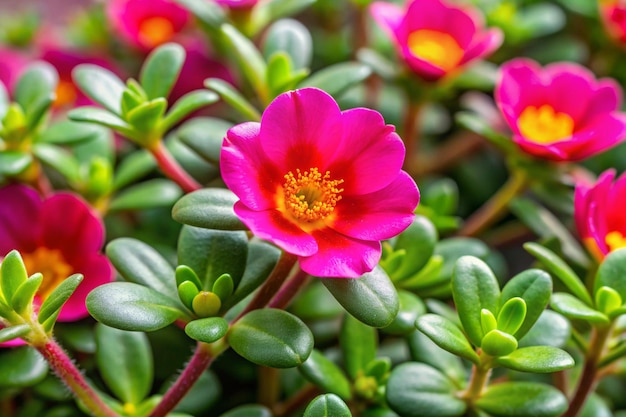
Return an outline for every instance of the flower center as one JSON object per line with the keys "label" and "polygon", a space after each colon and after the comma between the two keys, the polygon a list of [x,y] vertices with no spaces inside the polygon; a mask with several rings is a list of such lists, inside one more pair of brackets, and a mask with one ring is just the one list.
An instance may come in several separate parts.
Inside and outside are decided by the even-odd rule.
{"label": "flower center", "polygon": [[574,129],[574,122],[572,118],[565,113],[555,111],[550,105],[543,105],[540,107],[530,106],[526,107],[520,116],[518,122],[518,126],[522,135],[526,138],[537,143],[551,143],[571,136]]}
{"label": "flower center", "polygon": [[72,273],[73,269],[65,260],[63,255],[59,250],[42,247],[38,247],[34,252],[22,254],[23,259],[27,272],[31,274],[39,272],[43,274],[43,280],[37,294],[44,300],[58,285]]}
{"label": "flower center", "polygon": [[285,203],[288,212],[297,220],[302,222],[311,223],[324,219],[332,213],[337,202],[342,198],[340,194],[344,190],[338,187],[344,180],[331,180],[329,170],[323,176],[316,167],[309,170],[302,172],[297,168],[295,175],[291,170],[284,176],[285,182],[283,186]]}
{"label": "flower center", "polygon": [[611,252],[617,249],[621,248],[626,247],[626,238],[620,232],[616,231],[612,231],[606,235],[605,240],[606,244],[608,245]]}
{"label": "flower center", "polygon": [[58,108],[62,107],[66,105],[72,104],[76,101],[77,97],[77,91],[74,85],[71,81],[64,80],[60,79],[58,83],[56,90],[56,97],[54,102],[54,106]]}
{"label": "flower center", "polygon": [[155,47],[168,41],[174,35],[174,27],[171,21],[166,18],[159,16],[148,18],[141,22],[139,26],[139,36],[141,41],[150,47]]}
{"label": "flower center", "polygon": [[450,35],[440,31],[425,29],[421,29],[411,33],[408,38],[408,49],[417,57],[439,67],[448,72],[457,66],[463,57],[464,52],[455,39]]}

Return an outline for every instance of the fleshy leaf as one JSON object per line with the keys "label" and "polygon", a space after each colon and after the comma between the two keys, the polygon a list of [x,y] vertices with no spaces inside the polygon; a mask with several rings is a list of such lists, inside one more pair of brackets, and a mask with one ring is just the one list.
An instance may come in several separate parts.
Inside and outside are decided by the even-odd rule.
{"label": "fleshy leaf", "polygon": [[85,106],[81,107],[75,108],[68,112],[68,119],[78,122],[82,122],[95,123],[112,129],[129,138],[133,139],[138,137],[137,132],[127,123],[116,115],[106,110],[97,107],[89,106]]}
{"label": "fleshy leaf", "polygon": [[0,374],[3,376],[0,379],[0,387],[5,388],[21,388],[34,385],[43,380],[49,371],[47,363],[35,349],[27,346],[21,346],[10,349],[3,349],[0,352]]}
{"label": "fleshy leaf", "polygon": [[178,77],[186,57],[186,53],[183,47],[175,43],[166,43],[152,50],[144,62],[141,69],[139,81],[150,100],[161,97],[167,98]]}
{"label": "fleshy leaf", "polygon": [[575,365],[574,359],[564,350],[550,346],[532,346],[530,347],[520,348],[506,356],[502,356],[496,359],[496,363],[500,365],[517,371],[539,373],[547,373],[554,372],[570,368]]}
{"label": "fleshy leaf", "polygon": [[261,116],[258,110],[239,92],[230,84],[222,79],[214,78],[209,78],[204,82],[205,87],[218,93],[222,99],[243,116],[247,119],[253,121],[260,121]]}
{"label": "fleshy leaf", "polygon": [[208,188],[188,193],[176,202],[172,210],[172,216],[176,221],[188,225],[210,229],[227,230],[245,230],[247,229],[235,214],[233,210],[234,203],[238,200],[235,194],[225,189]]}
{"label": "fleshy leaf", "polygon": [[0,343],[6,342],[24,336],[30,332],[30,325],[25,324],[18,325],[7,327],[0,329]]}
{"label": "fleshy leaf", "polygon": [[394,320],[390,325],[383,328],[383,332],[390,334],[406,334],[415,330],[415,321],[418,317],[426,312],[426,307],[423,301],[417,296],[411,292],[399,289],[398,291],[399,303],[399,310]]}
{"label": "fleshy leaf", "polygon": [[[11,250],[2,260],[0,266],[0,288],[5,300],[9,302],[21,284],[22,285],[28,278],[28,274],[21,255],[17,250]],[[39,271],[29,271],[34,273]]]}
{"label": "fleshy leaf", "polygon": [[497,329],[495,329],[485,334],[482,340],[481,349],[486,353],[492,356],[499,356],[508,355],[517,349],[518,343],[516,339],[511,335]]}
{"label": "fleshy leaf", "polygon": [[36,61],[28,66],[25,71],[21,74],[14,89],[14,99],[26,113],[27,123],[30,128],[36,126],[41,117],[50,106],[54,100],[54,92],[58,82],[58,74],[55,68],[47,62],[41,61]]}
{"label": "fleshy leaf", "polygon": [[622,299],[618,292],[612,288],[607,286],[603,286],[598,288],[595,294],[595,304],[599,311],[600,311],[607,315],[611,316],[611,313],[619,309],[622,305]]}
{"label": "fleshy leaf", "polygon": [[179,186],[169,180],[156,178],[135,184],[127,188],[115,195],[110,204],[109,210],[133,210],[146,209],[171,206],[180,198],[183,193]]}
{"label": "fleshy leaf", "polygon": [[525,300],[519,297],[514,297],[507,300],[501,308],[497,320],[497,329],[509,334],[514,335],[521,326],[525,319],[527,310]]}
{"label": "fleshy leaf", "polygon": [[614,289],[620,296],[622,300],[626,300],[626,281],[624,278],[626,275],[626,248],[620,248],[609,253],[604,259],[600,265],[597,272],[594,283],[594,292],[598,291],[599,288],[605,286]]}
{"label": "fleshy leaf", "polygon": [[211,291],[217,295],[222,301],[225,300],[233,294],[235,285],[233,280],[229,273],[225,273],[220,276],[214,283]]}
{"label": "fleshy leaf", "polygon": [[406,254],[403,259],[401,266],[397,270],[389,274],[394,281],[399,281],[410,277],[425,266],[433,254],[438,237],[437,231],[432,223],[426,217],[418,215],[407,229],[398,236],[394,246],[394,250],[404,250]]}
{"label": "fleshy leaf", "polygon": [[266,32],[263,48],[263,52],[266,58],[268,58],[278,51],[283,51],[287,53],[291,60],[294,69],[308,68],[311,62],[312,56],[312,37],[307,27],[298,21],[293,19],[284,19],[274,22]]}
{"label": "fleshy leaf", "polygon": [[349,88],[365,80],[371,75],[372,71],[370,67],[364,64],[357,62],[344,62],[328,66],[318,71],[299,83],[298,88],[311,87],[316,87],[325,91],[332,96],[338,96]]}
{"label": "fleshy leaf", "polygon": [[467,371],[461,358],[441,348],[437,345],[427,336],[420,331],[416,331],[408,337],[408,343],[412,359],[416,361],[430,366],[438,370],[454,381],[461,387],[467,377]]}
{"label": "fleshy leaf", "polygon": [[176,130],[176,137],[195,152],[202,158],[210,163],[218,165],[220,158],[222,144],[228,130],[232,127],[232,123],[224,120],[212,117],[204,117],[200,116],[189,119]]}
{"label": "fleshy leaf", "polygon": [[604,314],[590,307],[569,293],[556,293],[552,295],[550,304],[553,309],[571,319],[581,319],[596,324],[605,324],[609,323],[609,318]]}
{"label": "fleshy leaf", "polygon": [[313,399],[306,408],[302,417],[352,417],[350,410],[344,401],[336,395],[331,393],[332,394],[327,394],[321,395]]}
{"label": "fleshy leaf", "polygon": [[375,359],[378,343],[378,339],[376,330],[370,326],[365,324],[348,314],[345,314],[339,337],[339,341],[341,349],[345,367],[349,376],[354,380],[359,373],[363,371],[370,362]]}
{"label": "fleshy leaf", "polygon": [[120,106],[122,94],[126,87],[122,81],[112,72],[97,65],[89,64],[79,64],[72,72],[72,77],[74,81],[85,94],[93,100],[115,114],[120,114]]}
{"label": "fleshy leaf", "polygon": [[218,101],[219,99],[218,95],[210,91],[204,90],[194,90],[184,95],[174,103],[163,119],[161,125],[159,126],[160,130],[164,132],[168,130],[185,117],[189,115],[196,110],[214,103]]}
{"label": "fleshy leaf", "polygon": [[18,314],[21,314],[25,312],[28,306],[32,304],[35,295],[43,280],[43,275],[39,272],[34,274],[21,284],[16,290],[11,299],[11,305]]}
{"label": "fleshy leaf", "polygon": [[322,353],[314,349],[304,363],[298,367],[299,370],[305,378],[317,386],[323,389],[324,392],[335,394],[345,400],[349,400],[352,396],[350,382],[339,367]]}
{"label": "fleshy leaf", "polygon": [[505,383],[496,384],[489,386],[482,396],[476,400],[477,407],[496,417],[527,417],[531,415],[535,417],[555,417],[560,415],[566,410],[568,403],[564,395],[557,389],[551,386],[545,384],[529,382],[503,382]]}
{"label": "fleshy leaf", "polygon": [[101,134],[101,128],[92,124],[75,122],[68,120],[62,120],[46,128],[38,137],[38,142],[42,142],[60,145],[72,145],[88,141],[93,139]]}
{"label": "fleshy leaf", "polygon": [[17,151],[0,151],[0,175],[5,176],[13,176],[18,174],[22,172],[30,165],[32,161],[32,157],[29,153],[25,152]]}
{"label": "fleshy leaf", "polygon": [[195,340],[207,343],[212,343],[222,338],[228,332],[229,326],[228,322],[224,319],[220,317],[207,317],[189,322],[185,327],[185,333],[190,337]]}
{"label": "fleshy leaf", "polygon": [[167,100],[163,98],[157,98],[150,101],[142,103],[142,104],[129,111],[126,117],[127,122],[138,131],[143,132],[149,132],[155,129],[165,113],[167,106]]}
{"label": "fleshy leaf", "polygon": [[519,347],[541,345],[557,347],[564,347],[568,341],[571,334],[571,323],[562,315],[552,310],[544,310],[535,324],[523,338],[519,340]]}
{"label": "fleshy leaf", "polygon": [[451,322],[442,316],[434,314],[425,314],[417,319],[416,323],[416,327],[434,342],[443,349],[469,360],[476,364],[480,362],[479,358],[461,329]]}
{"label": "fleshy leaf", "polygon": [[65,303],[74,292],[83,279],[84,278],[82,274],[74,274],[61,282],[48,296],[41,305],[38,314],[38,321],[43,324],[45,321],[55,314],[57,314]]}
{"label": "fleshy leaf", "polygon": [[231,347],[240,355],[254,363],[276,368],[287,368],[299,366],[306,361],[313,348],[313,335],[306,325],[298,318],[285,311],[271,308],[251,311],[231,326],[228,336],[228,341]]}

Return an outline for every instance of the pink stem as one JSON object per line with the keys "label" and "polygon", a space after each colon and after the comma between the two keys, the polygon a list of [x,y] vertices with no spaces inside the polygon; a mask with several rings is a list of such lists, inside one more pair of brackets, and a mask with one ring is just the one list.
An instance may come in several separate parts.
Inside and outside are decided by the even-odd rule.
{"label": "pink stem", "polygon": [[187,173],[173,157],[164,145],[162,141],[158,141],[155,147],[148,148],[157,161],[159,166],[166,176],[178,184],[184,191],[188,193],[202,188],[202,185],[200,184]]}

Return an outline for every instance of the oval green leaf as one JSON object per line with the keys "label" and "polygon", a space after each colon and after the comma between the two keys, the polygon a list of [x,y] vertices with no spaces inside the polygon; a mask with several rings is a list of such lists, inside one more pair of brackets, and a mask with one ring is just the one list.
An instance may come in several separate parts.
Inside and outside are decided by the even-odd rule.
{"label": "oval green leaf", "polygon": [[346,403],[339,397],[331,393],[332,394],[327,394],[321,395],[312,400],[306,408],[302,417],[353,417]]}
{"label": "oval green leaf", "polygon": [[553,309],[571,319],[578,319],[587,321],[596,324],[609,324],[609,318],[604,314],[590,307],[574,296],[568,293],[556,293],[552,295],[550,304]]}
{"label": "oval green leaf", "polygon": [[214,103],[219,100],[219,96],[211,91],[205,90],[194,90],[184,95],[174,103],[163,119],[159,127],[160,131],[165,132],[167,131],[177,123],[196,110]]}
{"label": "oval green leaf", "polygon": [[100,104],[106,109],[118,115],[120,114],[120,107],[122,94],[126,87],[122,81],[112,72],[100,66],[92,64],[81,64],[73,69],[72,74],[73,80],[82,91],[95,102]]}
{"label": "oval green leaf", "polygon": [[229,190],[225,189],[209,188],[195,191],[185,195],[175,204],[172,210],[172,217],[177,221],[183,224],[210,229],[223,230],[247,230],[247,228],[234,213],[233,206],[238,200],[237,196]]}
{"label": "oval green leaf", "polygon": [[505,383],[496,384],[489,386],[485,392],[476,402],[477,407],[496,417],[527,417],[532,415],[534,417],[554,417],[558,416],[566,410],[568,403],[564,395],[557,389],[551,386],[545,384],[529,382],[503,382]]}
{"label": "oval green leaf", "polygon": [[10,349],[2,349],[0,352],[0,375],[3,375],[0,379],[0,387],[5,388],[21,388],[34,385],[44,379],[49,372],[49,368],[46,362],[40,354],[33,348],[26,346],[21,346]]}
{"label": "oval green leaf", "polygon": [[228,322],[224,319],[220,317],[211,317],[190,321],[185,327],[185,333],[190,337],[195,340],[207,343],[212,343],[222,338],[228,332],[229,326]]}
{"label": "oval green leaf", "polygon": [[418,215],[407,229],[398,236],[394,245],[394,250],[405,250],[405,255],[399,268],[390,275],[393,280],[396,281],[407,279],[422,269],[427,263],[433,254],[438,237],[437,231],[431,221],[425,217]]}
{"label": "oval green leaf", "polygon": [[74,292],[83,279],[83,275],[79,274],[74,274],[61,282],[48,296],[41,305],[38,314],[38,322],[43,324],[47,319],[58,313],[65,303]]}
{"label": "oval green leaf", "polygon": [[316,72],[298,84],[298,88],[311,87],[316,87],[321,89],[333,96],[338,96],[349,88],[367,79],[372,73],[371,68],[367,65],[357,62],[344,62],[328,66]]}
{"label": "oval green leaf", "polygon": [[352,395],[350,382],[340,368],[323,354],[319,351],[314,349],[304,363],[298,367],[299,370],[306,379],[326,392],[334,394],[345,400],[351,399]]}
{"label": "oval green leaf", "polygon": [[469,360],[477,365],[481,361],[460,328],[453,323],[442,316],[431,314],[425,314],[417,319],[415,324],[417,328],[439,346],[443,349],[447,351]]}
{"label": "oval green leaf", "polygon": [[594,293],[598,291],[599,288],[605,286],[614,289],[621,296],[622,300],[626,300],[626,280],[623,278],[626,277],[626,248],[620,248],[608,254],[599,266],[595,279],[594,286]]}
{"label": "oval green leaf", "polygon": [[181,45],[174,43],[166,43],[152,50],[144,62],[141,69],[139,81],[150,100],[161,97],[167,98],[178,77],[186,57],[186,53],[184,49]]}
{"label": "oval green leaf", "polygon": [[127,188],[115,195],[110,204],[109,209],[114,211],[117,210],[137,210],[171,206],[180,198],[183,193],[179,186],[169,180],[156,178],[135,184]]}
{"label": "oval green leaf", "polygon": [[574,360],[568,353],[561,349],[549,346],[532,346],[518,349],[508,355],[499,357],[495,360],[497,364],[517,371],[539,373],[548,373],[555,372],[573,367],[575,364]]}
{"label": "oval green leaf", "polygon": [[[5,300],[10,301],[17,290],[28,278],[28,274],[21,255],[17,250],[12,250],[3,258],[0,264],[0,287]],[[30,271],[32,274],[40,271]]]}
{"label": "oval green leaf", "polygon": [[339,342],[341,349],[345,367],[350,377],[355,380],[359,373],[363,372],[369,363],[375,359],[378,345],[378,338],[376,330],[369,325],[365,324],[349,314],[345,313],[339,336]]}

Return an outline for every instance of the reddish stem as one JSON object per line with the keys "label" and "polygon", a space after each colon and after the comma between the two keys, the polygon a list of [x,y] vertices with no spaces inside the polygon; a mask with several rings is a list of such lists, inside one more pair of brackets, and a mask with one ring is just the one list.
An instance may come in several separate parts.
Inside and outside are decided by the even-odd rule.
{"label": "reddish stem", "polygon": [[285,283],[271,300],[268,305],[268,307],[273,308],[283,309],[287,307],[291,301],[296,295],[306,284],[310,275],[299,268],[298,269],[295,274]]}
{"label": "reddish stem", "polygon": [[202,188],[202,185],[199,183],[188,174],[173,157],[164,145],[162,141],[158,141],[154,147],[149,148],[149,150],[157,161],[159,166],[166,176],[178,184],[184,191],[188,193]]}

